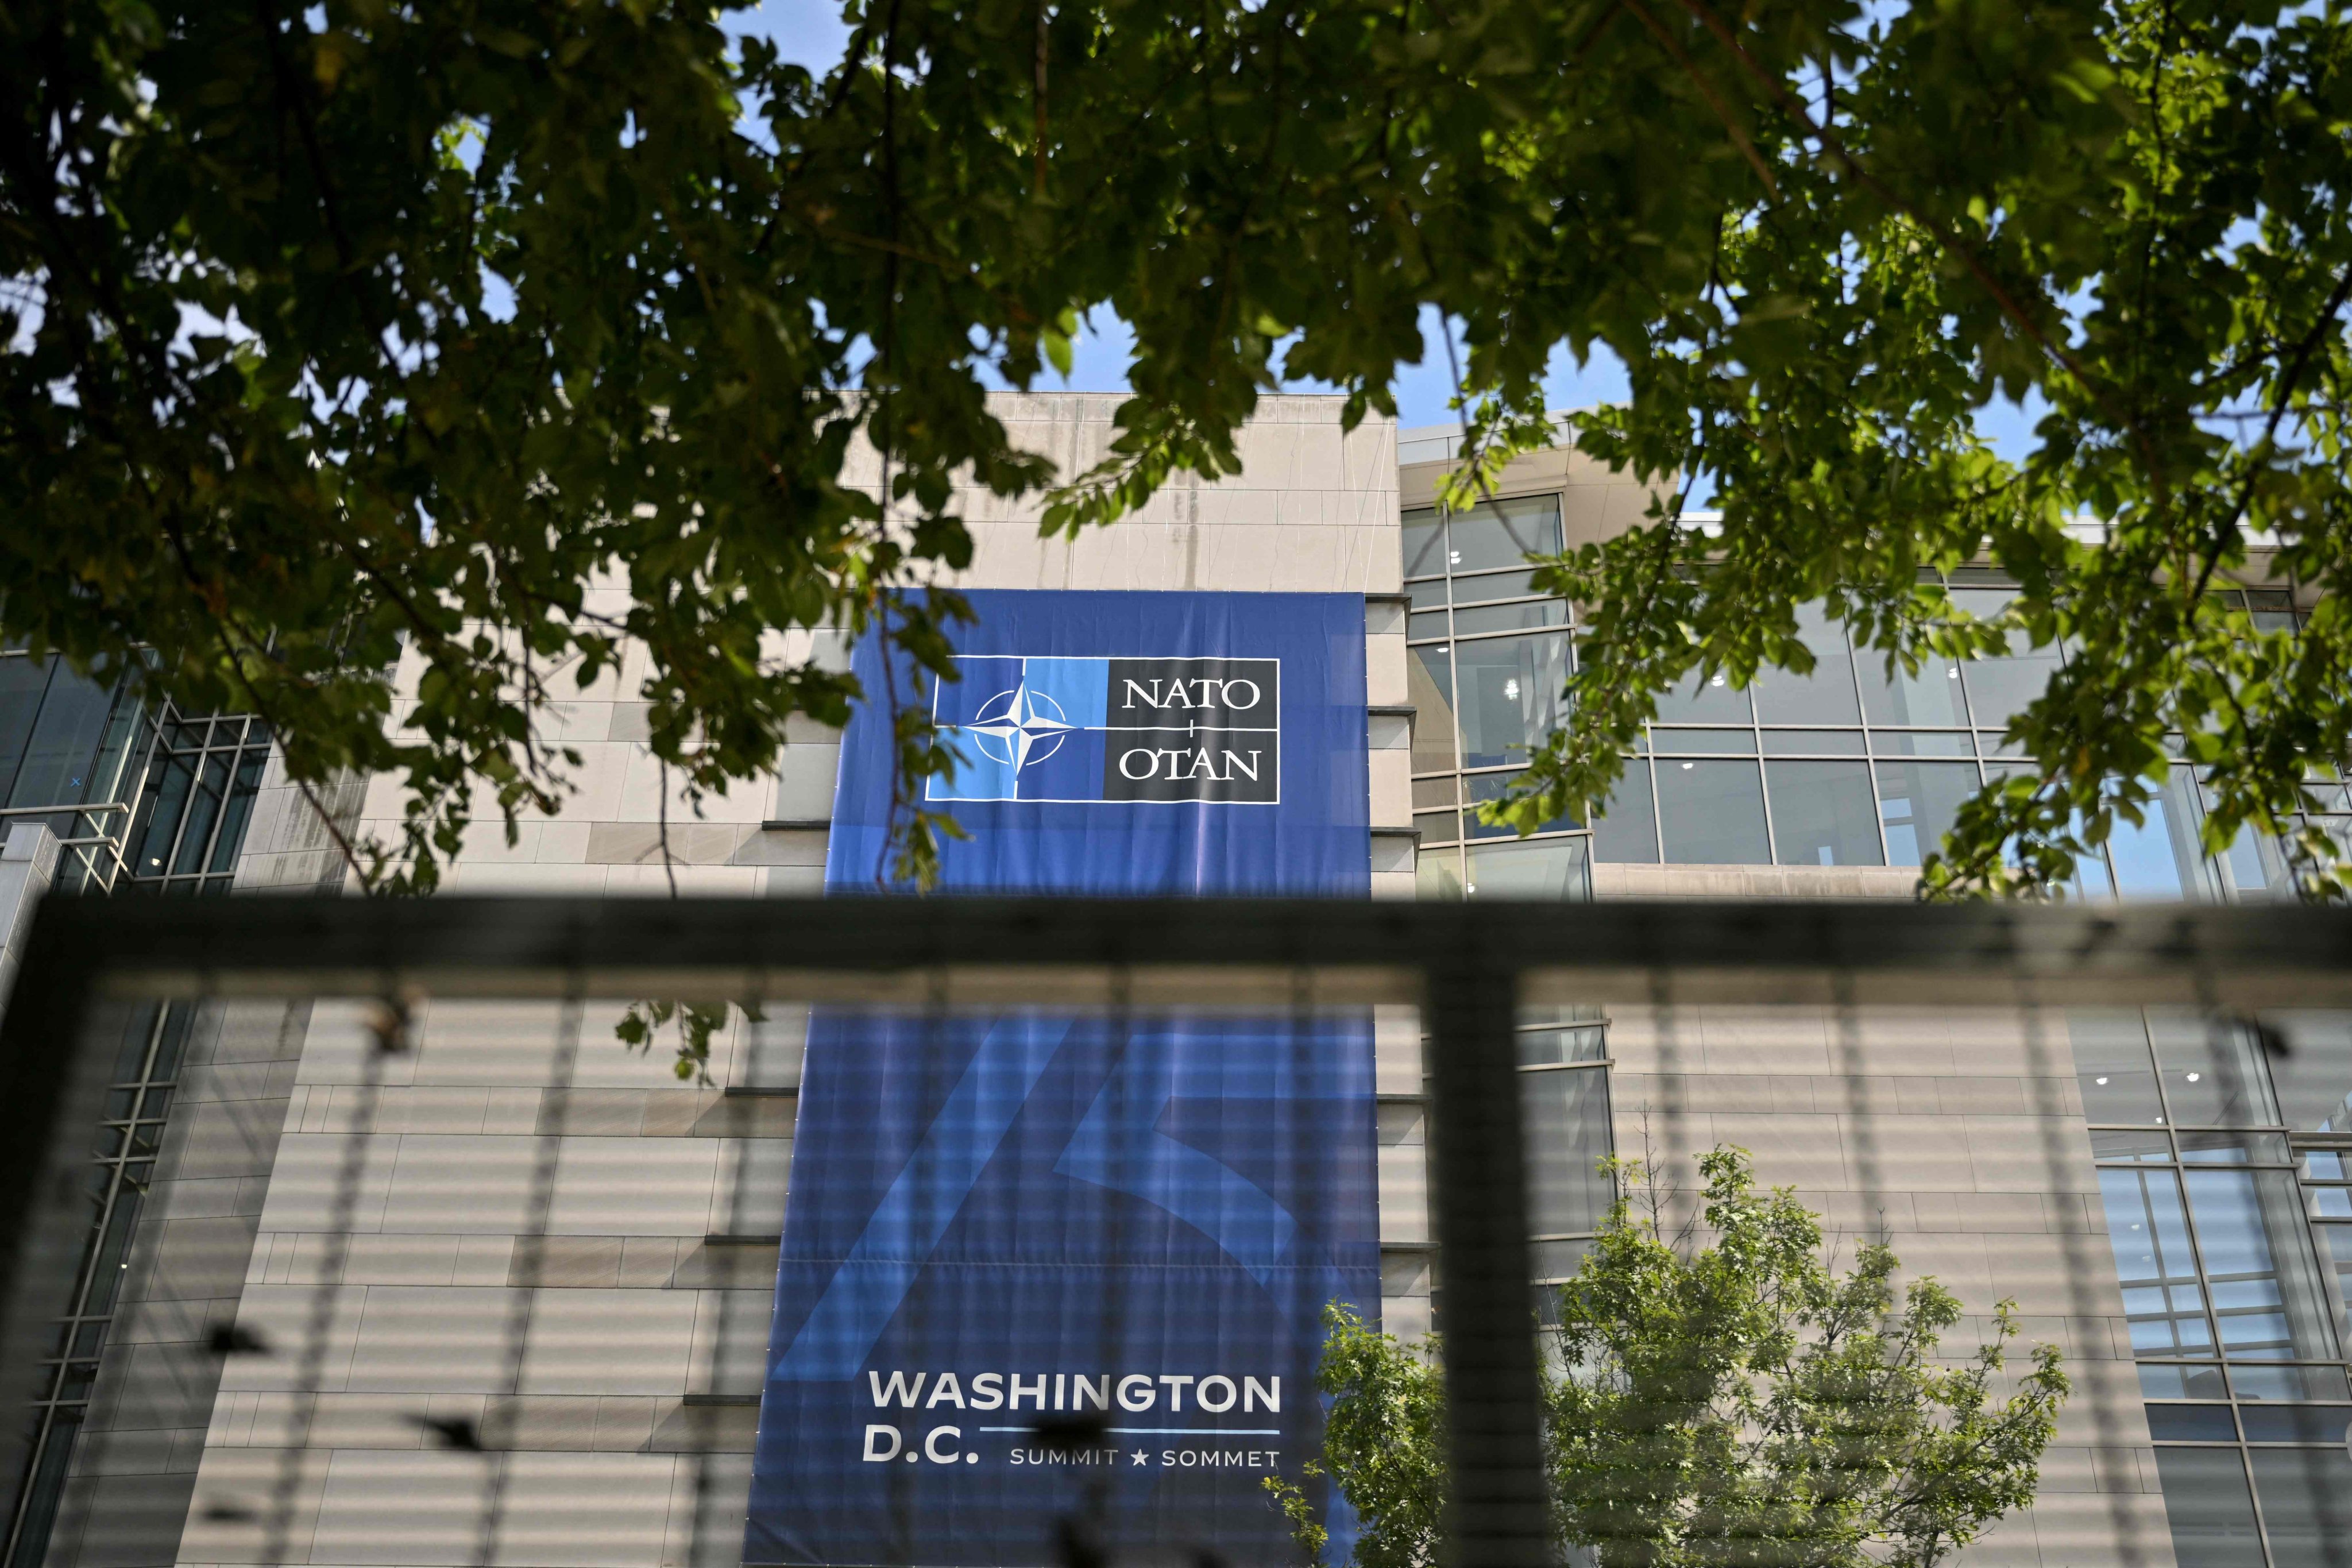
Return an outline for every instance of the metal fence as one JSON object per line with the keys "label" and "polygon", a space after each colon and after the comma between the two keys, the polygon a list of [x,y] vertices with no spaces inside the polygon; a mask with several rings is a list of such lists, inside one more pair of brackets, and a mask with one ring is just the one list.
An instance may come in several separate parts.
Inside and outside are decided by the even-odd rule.
{"label": "metal fence", "polygon": [[[310,996],[547,998],[658,996],[933,1008],[1240,1008],[1278,1013],[1386,1004],[1418,1006],[1426,1033],[1435,1241],[1443,1259],[1454,1560],[1484,1568],[1534,1568],[1553,1559],[1547,1521],[1515,1024],[1523,1006],[1546,1004],[1953,1007],[2171,1006],[2225,1016],[2272,1007],[2352,1007],[2352,912],[2336,910],[1936,906],[1391,904],[1297,900],[90,900],[52,897],[38,913],[0,1036],[0,1401],[25,1409],[89,1225],[84,1185],[113,1058],[92,1046],[110,1011],[162,1000]],[[0,1473],[22,1473],[21,1433],[0,1424]]]}

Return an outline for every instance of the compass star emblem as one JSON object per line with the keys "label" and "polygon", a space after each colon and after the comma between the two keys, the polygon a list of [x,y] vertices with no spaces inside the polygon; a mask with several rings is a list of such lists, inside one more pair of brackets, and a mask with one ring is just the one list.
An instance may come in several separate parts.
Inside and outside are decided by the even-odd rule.
{"label": "compass star emblem", "polygon": [[1062,707],[1051,697],[1024,684],[989,699],[964,730],[973,735],[982,752],[994,762],[1010,764],[1017,772],[1032,762],[1042,762],[1055,753],[1074,726],[1066,721]]}

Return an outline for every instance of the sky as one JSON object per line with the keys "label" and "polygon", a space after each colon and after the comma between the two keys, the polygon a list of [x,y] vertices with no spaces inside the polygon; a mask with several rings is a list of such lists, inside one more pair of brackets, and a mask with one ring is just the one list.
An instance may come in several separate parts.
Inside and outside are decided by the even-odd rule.
{"label": "sky", "polygon": [[[841,58],[851,30],[841,19],[839,0],[763,0],[761,5],[730,15],[728,25],[735,31],[759,34],[775,41],[783,58],[822,76]],[[1066,378],[1048,370],[1037,384],[1040,388],[1093,392],[1124,392],[1132,338],[1122,321],[1099,310],[1074,342],[1072,370]],[[1423,314],[1424,350],[1419,364],[1401,367],[1392,384],[1401,427],[1454,424],[1453,386],[1436,311]],[[1545,382],[1548,405],[1555,411],[1577,409],[1626,398],[1629,388],[1622,363],[1603,348],[1582,365],[1563,347],[1555,353]],[[1979,427],[2003,458],[2020,461],[2031,449],[2033,415],[2012,405],[1995,405],[1979,414]],[[1329,390],[1303,381],[1293,385],[1298,391]]]}

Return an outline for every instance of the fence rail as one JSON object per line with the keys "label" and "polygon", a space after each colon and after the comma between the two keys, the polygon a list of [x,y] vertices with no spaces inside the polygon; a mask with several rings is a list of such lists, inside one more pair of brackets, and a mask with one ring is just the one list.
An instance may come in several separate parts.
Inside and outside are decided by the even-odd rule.
{"label": "fence rail", "polygon": [[[1445,1261],[1455,1562],[1517,1568],[1549,1563],[1513,1023],[1516,1005],[1547,1002],[1955,1006],[2191,1005],[2216,1011],[2352,1005],[2352,912],[2345,910],[1759,904],[1454,905],[1288,900],[444,899],[407,901],[251,898],[193,903],[50,898],[37,914],[0,1039],[0,1399],[21,1407],[87,1218],[76,1207],[107,1065],[81,1043],[97,1011],[131,999],[306,995],[663,996],[707,1000],[857,1002],[921,1007],[1305,1008],[1398,1002],[1420,1006],[1430,1040],[1431,1132],[1438,1244]],[[21,1467],[16,1424],[0,1421],[0,1470]]]}

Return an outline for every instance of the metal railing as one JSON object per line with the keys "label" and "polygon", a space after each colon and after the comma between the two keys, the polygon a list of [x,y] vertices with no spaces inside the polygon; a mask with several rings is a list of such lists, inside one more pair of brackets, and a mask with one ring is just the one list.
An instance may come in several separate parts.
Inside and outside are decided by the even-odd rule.
{"label": "metal railing", "polygon": [[80,869],[80,879],[73,890],[111,892],[117,881],[130,871],[122,837],[117,837],[104,824],[105,817],[119,815],[125,818],[123,826],[126,838],[132,806],[125,803],[101,802],[77,805],[36,805],[0,808],[0,834],[4,834],[8,821],[70,816],[89,816],[90,832],[58,837],[61,856],[69,855]]}
{"label": "metal railing", "polygon": [[104,1067],[81,1042],[103,1009],[141,1000],[273,996],[482,997],[666,996],[945,1007],[1303,1009],[1402,1003],[1420,1007],[1427,1034],[1435,1238],[1444,1259],[1454,1561],[1506,1568],[1549,1563],[1514,1026],[1516,1006],[1544,1003],[1870,1006],[2186,1005],[2218,1014],[2272,1007],[2352,1005],[2352,912],[2344,910],[1838,905],[1397,903],[1304,900],[250,900],[206,905],[49,898],[36,917],[0,1043],[0,1399],[24,1400],[88,1219],[75,1199],[104,1087]]}

